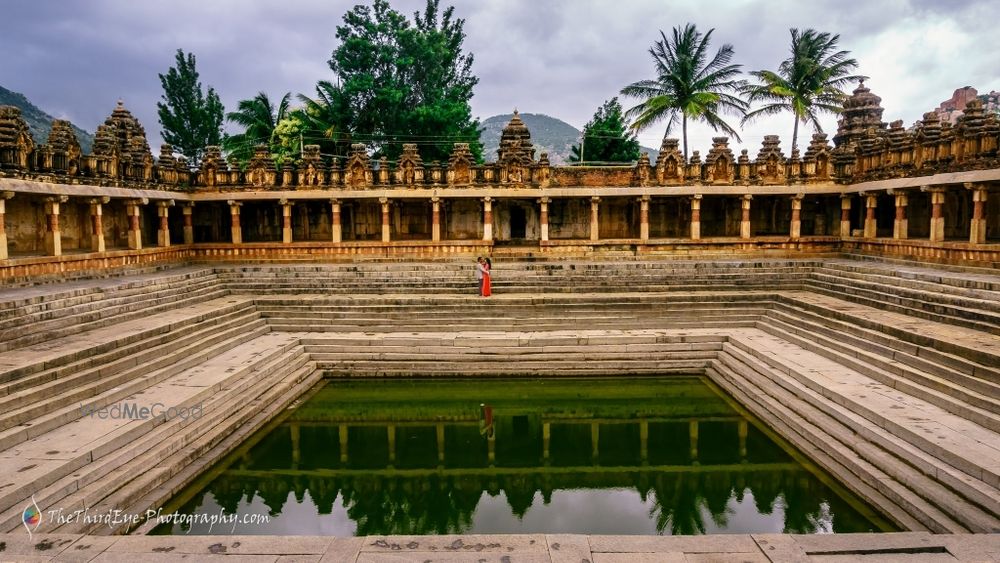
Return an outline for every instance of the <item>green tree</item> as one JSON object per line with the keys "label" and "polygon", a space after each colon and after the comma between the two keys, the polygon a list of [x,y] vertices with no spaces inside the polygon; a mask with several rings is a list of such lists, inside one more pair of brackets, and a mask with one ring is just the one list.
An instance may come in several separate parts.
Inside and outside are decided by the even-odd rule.
{"label": "green tree", "polygon": [[306,144],[320,144],[321,153],[328,155],[346,155],[352,141],[351,128],[351,120],[347,97],[343,95],[343,90],[339,85],[323,80],[316,85],[316,98],[311,98],[301,93],[297,96],[303,107],[292,112],[292,118],[298,121]]}
{"label": "green tree", "polygon": [[204,93],[197,73],[195,56],[178,49],[176,55],[176,64],[165,74],[158,74],[163,90],[162,101],[157,103],[158,114],[164,140],[189,159],[194,165],[198,164],[206,146],[221,144],[224,108],[219,97],[211,86]]}
{"label": "green tree", "polygon": [[682,27],[674,27],[670,39],[661,31],[661,38],[648,50],[654,61],[657,78],[635,82],[620,91],[625,96],[642,100],[639,104],[626,112],[626,117],[632,120],[632,127],[637,131],[644,130],[663,119],[667,119],[666,135],[680,121],[682,129],[684,156],[688,157],[687,124],[689,119],[705,121],[715,131],[721,130],[740,141],[739,134],[721,117],[722,112],[743,116],[749,106],[739,95],[746,83],[739,78],[741,65],[730,63],[734,53],[732,45],[724,44],[709,60],[709,46],[713,28],[703,35],[694,25],[689,23]]}
{"label": "green tree", "polygon": [[255,144],[267,144],[277,160],[283,159],[285,151],[281,150],[275,138],[275,131],[281,121],[289,117],[290,93],[286,93],[275,106],[266,93],[261,91],[255,97],[238,103],[237,110],[226,115],[227,121],[243,126],[243,132],[233,135],[227,135],[223,143],[228,154],[235,157],[240,163],[245,165],[253,155]]}
{"label": "green tree", "polygon": [[468,142],[477,158],[481,158],[478,120],[472,118],[469,102],[478,79],[470,72],[474,56],[462,52],[464,20],[454,18],[454,7],[439,11],[439,0],[428,0],[423,13],[415,13],[412,24],[406,17],[391,8],[387,0],[374,0],[371,7],[360,5],[345,14],[343,25],[337,27],[337,37],[341,43],[333,52],[329,65],[339,79],[339,96],[346,98],[342,106],[356,142],[365,142],[379,154],[394,158],[401,152],[401,142],[418,142],[424,160],[446,160],[454,142]]}
{"label": "green tree", "polygon": [[640,154],[640,145],[633,132],[629,133],[622,108],[616,96],[603,104],[595,113],[592,119],[584,126],[582,145],[572,145],[570,158],[570,162],[581,162],[584,157],[591,161],[604,162],[625,162],[637,160]]}
{"label": "green tree", "polygon": [[759,83],[747,85],[744,90],[749,102],[763,102],[762,107],[747,113],[743,119],[743,124],[760,116],[773,115],[786,111],[792,111],[794,122],[792,141],[792,150],[796,150],[799,124],[811,124],[816,132],[823,132],[818,118],[820,112],[839,113],[848,94],[841,89],[849,83],[867,78],[863,76],[850,74],[858,67],[858,62],[849,56],[849,51],[837,50],[839,36],[808,29],[800,33],[798,29],[791,28],[791,56],[780,63],[777,71],[762,70],[749,72]]}

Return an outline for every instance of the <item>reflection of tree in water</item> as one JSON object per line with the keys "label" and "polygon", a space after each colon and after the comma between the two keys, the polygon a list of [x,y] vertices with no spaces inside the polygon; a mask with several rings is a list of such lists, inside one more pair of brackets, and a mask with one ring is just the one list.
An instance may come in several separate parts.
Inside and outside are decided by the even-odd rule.
{"label": "reflection of tree in water", "polygon": [[357,535],[452,533],[460,533],[471,527],[472,517],[482,493],[482,488],[474,489],[453,486],[447,478],[432,475],[421,479],[393,477],[379,477],[347,480],[341,490],[348,516],[357,523]]}
{"label": "reflection of tree in water", "polygon": [[671,534],[678,535],[705,534],[705,527],[699,507],[701,500],[697,490],[697,475],[680,473],[657,475],[652,489],[655,496],[654,504],[650,511],[650,516],[655,518],[657,531],[662,534],[670,527]]}

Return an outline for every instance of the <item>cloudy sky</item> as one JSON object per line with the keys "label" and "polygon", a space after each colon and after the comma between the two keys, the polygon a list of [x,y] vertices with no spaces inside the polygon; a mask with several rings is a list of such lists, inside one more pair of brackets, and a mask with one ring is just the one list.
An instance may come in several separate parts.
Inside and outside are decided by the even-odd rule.
{"label": "cloudy sky", "polygon": [[[791,26],[840,33],[842,47],[853,52],[872,90],[883,98],[886,120],[903,119],[908,126],[962,86],[972,85],[982,93],[1000,89],[1000,36],[994,28],[1000,17],[1000,2],[955,0],[718,0],[452,0],[458,16],[466,20],[466,49],[475,55],[474,72],[481,78],[472,101],[473,113],[482,118],[513,110],[550,114],[581,128],[599,105],[632,81],[654,77],[648,50],[660,31],[691,21],[704,30],[715,28],[713,44],[731,43],[744,70],[772,68],[786,56]],[[228,110],[261,90],[276,98],[287,92],[312,94],[315,81],[333,77],[326,63],[336,45],[335,30],[345,11],[361,0],[173,0],[169,2],[126,0],[59,2],[52,0],[13,0],[4,3],[0,31],[0,86],[23,93],[43,109],[93,132],[121,98],[146,127],[155,154],[159,141],[155,104],[161,93],[158,76],[172,65],[176,48],[195,53],[203,84],[215,86]],[[742,145],[755,153],[765,133],[780,133],[787,154],[791,133],[789,116],[760,121],[744,129]],[[700,124],[689,131],[692,149],[708,150],[712,131]],[[639,136],[644,145],[657,147],[664,131],[659,126]],[[393,5],[408,15],[420,8],[425,0],[393,0]],[[836,120],[827,118],[824,127],[832,134]]]}

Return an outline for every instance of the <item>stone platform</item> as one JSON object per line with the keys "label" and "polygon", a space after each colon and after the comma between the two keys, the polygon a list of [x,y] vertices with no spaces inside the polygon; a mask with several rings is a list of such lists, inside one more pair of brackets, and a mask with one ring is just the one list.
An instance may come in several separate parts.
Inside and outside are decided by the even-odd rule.
{"label": "stone platform", "polygon": [[1000,535],[937,535],[910,532],[887,534],[808,535],[746,534],[666,537],[539,534],[529,535],[391,536],[340,538],[305,536],[124,536],[38,535],[29,540],[27,533],[0,534],[0,561],[54,561],[108,563],[136,563],[186,560],[267,563],[315,562],[348,563],[695,563],[837,562],[903,563],[1000,562]]}

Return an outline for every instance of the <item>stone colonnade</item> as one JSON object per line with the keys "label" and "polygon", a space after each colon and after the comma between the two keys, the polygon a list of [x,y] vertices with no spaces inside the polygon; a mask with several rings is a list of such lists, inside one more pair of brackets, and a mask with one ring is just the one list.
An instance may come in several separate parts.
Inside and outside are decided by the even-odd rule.
{"label": "stone colonnade", "polygon": [[[813,223],[836,219],[835,211],[827,209],[837,201],[838,193],[789,193],[664,195],[660,194],[619,195],[603,190],[600,195],[541,194],[532,196],[498,193],[478,197],[427,195],[348,197],[294,199],[294,193],[271,199],[240,200],[234,193],[229,200],[196,202],[167,199],[154,201],[155,218],[146,223],[150,237],[155,224],[155,240],[143,240],[143,216],[151,211],[149,198],[114,198],[124,205],[127,249],[140,250],[153,243],[162,248],[171,246],[171,215],[180,212],[183,244],[192,244],[196,241],[193,211],[196,205],[228,207],[228,240],[219,241],[242,245],[247,220],[240,217],[244,205],[253,202],[258,208],[273,205],[280,221],[280,244],[295,243],[294,227],[296,205],[329,205],[329,244],[345,243],[344,205],[377,205],[381,228],[371,232],[377,242],[394,243],[393,206],[401,205],[399,213],[429,213],[430,228],[416,239],[436,243],[451,240],[443,222],[448,208],[461,202],[465,220],[476,224],[477,237],[487,243],[507,239],[551,241],[555,222],[558,238],[593,242],[624,239],[636,244],[648,244],[662,237],[662,221],[673,221],[670,240],[686,238],[693,241],[705,239],[705,220],[716,226],[710,236],[751,240],[764,212],[750,213],[756,205],[765,205],[771,215],[782,214],[764,234],[796,240],[817,234],[845,237],[877,238],[891,224],[891,238],[898,240],[912,238],[914,201],[919,201],[917,231],[932,243],[946,240],[946,220],[953,241],[960,232],[972,244],[985,244],[988,229],[996,233],[998,222],[988,223],[990,197],[990,183],[968,183],[962,185],[897,188],[840,194],[840,226],[828,233],[819,227],[803,232],[804,200],[810,199],[809,216]],[[6,218],[12,198],[41,198],[45,220],[42,248],[47,256],[62,255],[60,215],[64,205],[71,201],[70,195],[38,196],[0,191],[0,259],[8,258]],[[105,225],[111,196],[87,197],[72,196],[72,203],[85,204],[89,210],[89,233],[80,232],[80,250],[106,252]],[[518,202],[522,234],[526,210],[532,221],[531,236],[511,236],[512,202]],[[653,205],[659,206],[658,236],[652,236],[651,219]],[[954,225],[955,210],[947,208],[957,202],[963,206],[961,226]],[[576,221],[572,236],[567,236],[566,222]],[[719,229],[720,214],[728,216],[733,216]],[[606,236],[601,230],[611,225],[615,236]],[[707,202],[712,202],[709,218],[704,213]],[[570,219],[571,206],[580,211]],[[553,215],[555,203],[560,203],[560,211]],[[479,218],[471,215],[478,205]],[[305,208],[300,215],[310,220]],[[673,211],[662,212],[665,204]]]}

